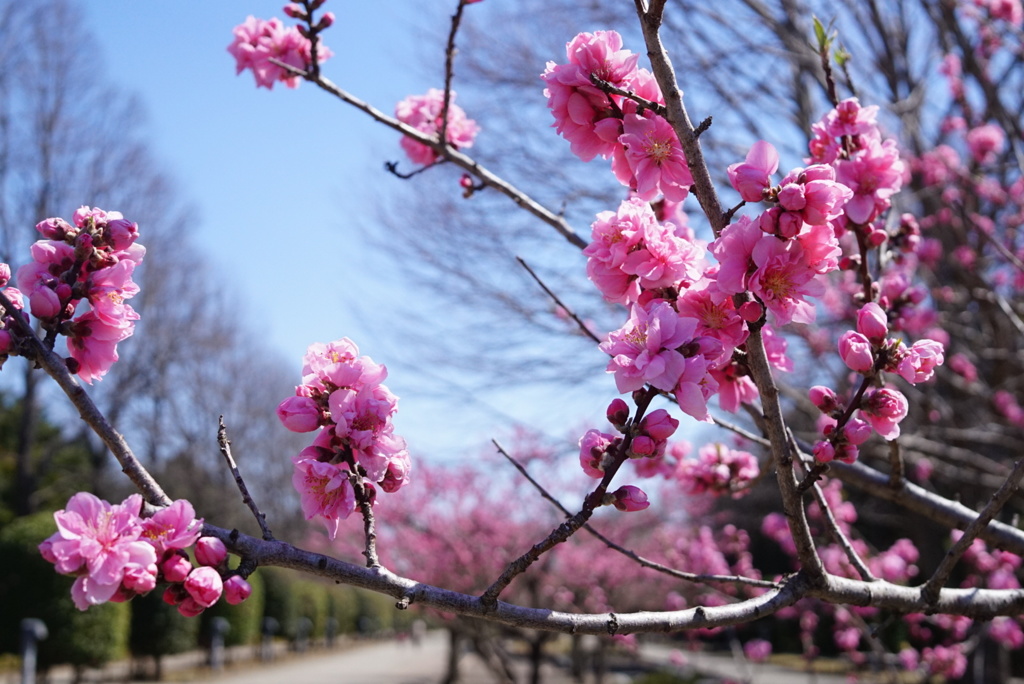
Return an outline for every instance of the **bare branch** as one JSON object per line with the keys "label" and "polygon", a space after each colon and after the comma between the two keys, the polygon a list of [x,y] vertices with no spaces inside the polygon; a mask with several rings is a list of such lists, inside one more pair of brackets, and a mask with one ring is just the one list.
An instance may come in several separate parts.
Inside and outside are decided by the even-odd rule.
{"label": "bare branch", "polygon": [[507,196],[518,206],[550,225],[564,238],[576,247],[583,249],[588,243],[576,233],[562,216],[546,208],[506,181],[479,164],[472,158],[393,118],[343,90],[329,80],[319,75],[315,76],[275,59],[269,61],[291,73],[302,77],[314,83],[323,90],[365,113],[375,120],[431,148],[442,157],[477,177],[484,185],[494,188]]}
{"label": "bare branch", "polygon": [[250,494],[246,485],[234,460],[231,450],[231,442],[227,439],[224,417],[220,415],[217,440],[220,450],[226,461],[241,494],[243,501],[253,514],[261,530],[263,539],[269,541],[273,541],[274,537],[266,521],[266,515],[262,513]]}
{"label": "bare branch", "polygon": [[986,506],[966,529],[961,537],[947,553],[943,560],[930,579],[921,587],[921,597],[931,606],[937,600],[939,589],[945,585],[955,565],[973,542],[994,518],[1017,490],[1021,478],[1024,474],[1024,458],[1016,462],[1012,471],[1000,489],[995,492]]}

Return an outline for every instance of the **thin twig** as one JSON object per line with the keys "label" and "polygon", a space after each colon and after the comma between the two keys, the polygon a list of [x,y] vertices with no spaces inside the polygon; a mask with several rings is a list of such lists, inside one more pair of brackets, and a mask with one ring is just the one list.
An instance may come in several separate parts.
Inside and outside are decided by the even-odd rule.
{"label": "thin twig", "polygon": [[274,537],[266,521],[266,515],[262,513],[249,492],[231,452],[231,443],[226,434],[226,428],[223,416],[220,415],[217,439],[220,450],[226,461],[245,504],[253,514],[261,530],[263,539],[273,541]]}
{"label": "thin twig", "polygon": [[575,312],[564,304],[560,299],[542,280],[528,264],[522,258],[517,256],[516,260],[529,274],[552,300],[574,320],[582,332],[595,342],[600,344],[602,340],[579,318]]}
{"label": "thin twig", "polygon": [[[611,462],[605,466],[604,474],[599,483],[585,498],[581,510],[557,527],[543,540],[534,545],[531,549],[509,564],[498,579],[494,581],[480,597],[485,605],[492,606],[496,604],[498,595],[510,584],[513,579],[524,572],[545,553],[557,545],[566,541],[588,521],[596,509],[605,503],[604,498],[612,480],[621,466],[628,458],[627,454],[632,441],[632,433],[627,433],[622,439],[611,458]],[[650,402],[657,393],[655,389],[635,398],[637,407],[632,420],[634,424],[639,424]]]}
{"label": "thin twig", "polygon": [[352,478],[358,505],[364,524],[365,547],[363,553],[367,560],[367,568],[381,568],[376,548],[376,541],[375,520],[368,491],[361,476],[353,473]]}
{"label": "thin twig", "polygon": [[440,159],[407,173],[398,171],[398,166],[399,162],[390,161],[384,163],[385,170],[397,177],[406,180],[413,178],[417,175],[437,166],[444,163],[446,160]]}
{"label": "thin twig", "polygon": [[900,443],[899,439],[894,439],[889,442],[890,472],[890,485],[895,488],[903,485],[905,477],[904,461],[902,456]]}
{"label": "thin twig", "polygon": [[640,105],[641,110],[645,109],[653,112],[659,116],[665,117],[667,113],[665,106],[661,104],[642,97],[631,91],[620,88],[601,78],[595,74],[591,74],[590,79],[593,84],[599,89],[606,93],[615,94],[633,101]]}
{"label": "thin twig", "polygon": [[[705,584],[715,582],[741,584],[765,588],[779,588],[779,583],[740,576],[734,576],[690,573],[672,568],[648,559],[614,542],[595,529],[590,523],[583,524],[583,529],[613,550],[629,558],[644,567],[687,581]],[[508,453],[498,441],[492,439],[492,443],[501,455],[509,461],[538,491],[543,498],[547,500],[567,517],[572,517],[572,513],[544,488],[538,481],[534,479],[520,462]]]}
{"label": "thin twig", "polygon": [[511,184],[479,164],[472,158],[407,125],[384,113],[352,95],[321,75],[315,76],[271,57],[270,62],[293,74],[304,78],[335,97],[367,114],[373,119],[432,149],[442,157],[480,179],[482,183],[497,190],[511,199],[515,204],[551,226],[566,240],[581,250],[589,244],[578,235],[561,215],[548,209]]}
{"label": "thin twig", "polygon": [[440,128],[438,134],[439,143],[447,147],[448,112],[450,107],[454,57],[456,53],[455,39],[461,20],[465,4],[464,0],[458,0],[458,5],[455,13],[452,17],[450,31],[448,37],[445,55],[445,76]]}
{"label": "thin twig", "polygon": [[849,539],[840,527],[829,505],[819,484],[815,482],[810,488],[817,502],[827,529],[834,540],[841,548],[862,579],[868,582],[878,581],[853,547]]}
{"label": "thin twig", "polygon": [[82,419],[106,445],[122,467],[123,471],[143,495],[148,504],[154,507],[166,507],[172,502],[161,487],[135,456],[121,434],[112,427],[84,389],[69,371],[63,358],[45,346],[35,333],[23,312],[15,307],[4,293],[0,292],[0,305],[8,313],[23,346],[33,353],[30,359],[54,379],[78,411]]}
{"label": "thin twig", "polygon": [[921,588],[921,596],[930,607],[938,600],[939,591],[947,582],[954,567],[973,542],[995,517],[1015,492],[1024,473],[1024,457],[1015,463],[1013,469],[1001,487],[994,493],[986,506],[966,529],[961,537],[948,552],[933,575]]}

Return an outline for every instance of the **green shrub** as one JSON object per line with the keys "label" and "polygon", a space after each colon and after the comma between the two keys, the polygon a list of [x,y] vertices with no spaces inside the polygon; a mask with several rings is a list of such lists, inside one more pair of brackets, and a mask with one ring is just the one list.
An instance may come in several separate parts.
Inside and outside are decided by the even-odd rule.
{"label": "green shrub", "polygon": [[258,571],[247,578],[253,590],[251,596],[241,604],[231,605],[222,599],[202,614],[202,632],[209,635],[211,620],[215,617],[227,618],[231,628],[225,636],[225,646],[232,646],[256,644],[260,641],[262,620],[265,608],[265,591],[262,571]]}
{"label": "green shrub", "polygon": [[40,513],[15,520],[0,532],[0,604],[3,608],[3,616],[0,620],[0,650],[13,653],[19,650],[20,622],[25,617],[38,618],[46,624],[50,636],[39,644],[39,667],[44,668],[57,664],[67,663],[77,667],[99,667],[110,661],[127,655],[130,624],[129,604],[108,603],[82,612],[76,609],[70,597],[72,578],[58,575],[51,564],[39,555],[38,544],[57,530],[51,513]]}
{"label": "green shrub", "polygon": [[277,635],[290,639],[294,638],[299,609],[296,592],[294,590],[295,578],[286,570],[275,568],[261,568],[256,571],[262,576],[265,597],[264,616],[273,618],[279,622],[280,629]]}
{"label": "green shrub", "polygon": [[175,607],[163,602],[162,595],[165,587],[161,585],[148,595],[135,598],[131,603],[132,609],[130,644],[131,652],[136,656],[150,656],[157,659],[159,668],[159,660],[164,656],[183,652],[196,648],[198,644],[199,620],[182,616]]}

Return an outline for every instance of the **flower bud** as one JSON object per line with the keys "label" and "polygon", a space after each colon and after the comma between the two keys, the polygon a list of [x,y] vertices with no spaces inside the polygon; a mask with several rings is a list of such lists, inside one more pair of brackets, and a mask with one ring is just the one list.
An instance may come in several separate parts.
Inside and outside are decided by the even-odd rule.
{"label": "flower bud", "polygon": [[223,591],[223,581],[218,571],[211,567],[203,566],[194,569],[186,579],[183,586],[193,600],[203,608],[212,606],[220,597]]}
{"label": "flower bud", "polygon": [[874,367],[874,359],[871,342],[863,335],[849,330],[841,336],[838,345],[839,354],[844,362],[850,369],[860,373],[868,373]]}
{"label": "flower bud", "polygon": [[629,512],[643,510],[649,507],[649,502],[646,494],[640,489],[631,485],[626,485],[621,487],[613,493],[614,499],[613,504],[618,510]]}
{"label": "flower bud", "polygon": [[165,560],[160,566],[164,580],[174,583],[183,582],[191,571],[193,567],[190,561],[182,555],[175,553]]}
{"label": "flower bud", "polygon": [[812,386],[809,391],[809,397],[811,401],[822,413],[829,414],[839,408],[839,403],[836,395],[834,391],[827,387],[821,386]]}
{"label": "flower bud", "polygon": [[322,413],[320,407],[313,398],[304,396],[292,396],[281,402],[277,409],[277,417],[288,430],[301,433],[310,432],[319,428],[322,420]]}
{"label": "flower bud", "polygon": [[224,582],[224,597],[228,604],[236,605],[246,600],[252,594],[252,586],[244,579],[238,575],[233,575]]}
{"label": "flower bud", "polygon": [[609,422],[619,431],[623,430],[630,417],[630,411],[626,402],[620,398],[616,398],[611,401],[606,410],[606,415]]}
{"label": "flower bud", "polygon": [[223,563],[227,556],[227,550],[224,544],[219,538],[213,537],[202,537],[196,542],[195,549],[195,556],[198,563],[203,566],[216,567]]}
{"label": "flower bud", "polygon": [[857,312],[857,331],[862,334],[870,340],[877,343],[885,339],[888,333],[888,322],[886,313],[876,302],[868,302]]}

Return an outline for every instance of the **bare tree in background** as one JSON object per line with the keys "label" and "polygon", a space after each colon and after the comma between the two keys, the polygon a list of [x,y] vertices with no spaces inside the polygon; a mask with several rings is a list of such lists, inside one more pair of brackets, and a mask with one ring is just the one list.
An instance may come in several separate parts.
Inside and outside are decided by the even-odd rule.
{"label": "bare tree in background", "polygon": [[[143,315],[133,338],[120,347],[121,361],[94,389],[95,396],[112,422],[146,449],[142,452],[169,483],[206,484],[203,507],[233,520],[231,509],[244,510],[239,502],[217,491],[224,471],[216,441],[218,414],[224,414],[232,436],[244,445],[253,489],[283,477],[273,462],[288,464],[289,436],[281,429],[270,431],[264,418],[277,404],[263,398],[285,394],[291,389],[282,363],[252,338],[245,348],[230,344],[244,328],[239,309],[191,242],[188,229],[196,220],[153,157],[145,140],[144,119],[134,99],[106,85],[93,45],[97,38],[86,31],[77,5],[67,0],[27,3],[5,0],[0,3],[0,193],[0,259],[15,265],[26,262],[28,246],[39,237],[33,226],[43,218],[68,214],[83,202],[120,212],[139,224],[149,254],[136,275],[142,293],[131,303]],[[34,509],[35,472],[31,454],[41,405],[48,397],[37,384],[39,375],[25,368],[19,390],[25,407],[16,456],[16,513],[25,515]],[[92,444],[94,492],[108,489],[107,450],[99,443]],[[282,506],[279,520],[285,521],[294,506]],[[245,393],[236,387],[240,376],[248,380]]]}

